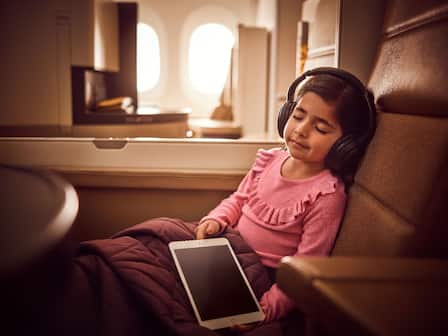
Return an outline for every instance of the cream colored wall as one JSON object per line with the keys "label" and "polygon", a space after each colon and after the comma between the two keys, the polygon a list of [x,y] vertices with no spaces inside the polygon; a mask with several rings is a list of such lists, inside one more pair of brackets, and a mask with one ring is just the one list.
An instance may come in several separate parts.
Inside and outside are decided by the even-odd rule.
{"label": "cream colored wall", "polygon": [[364,82],[368,80],[373,64],[382,28],[385,0],[366,0],[362,1],[352,0],[305,0],[303,4],[303,20],[309,22],[308,55],[305,65],[306,70],[321,66],[332,66],[341,68],[354,73]]}
{"label": "cream colored wall", "polygon": [[303,3],[303,15],[302,19],[309,23],[308,50],[308,57],[305,64],[305,70],[311,69],[320,66],[337,66],[337,52],[336,48],[337,42],[337,26],[339,19],[339,0],[308,0]]}
{"label": "cream colored wall", "polygon": [[241,124],[244,136],[261,136],[266,132],[267,114],[267,104],[269,76],[269,43],[270,35],[266,28],[258,27],[248,27],[241,24],[238,28],[238,44],[235,50],[234,65],[236,73],[236,80],[234,81],[233,110],[234,118],[238,124]]}
{"label": "cream colored wall", "polygon": [[276,69],[275,88],[272,94],[274,97],[274,103],[271,120],[273,124],[271,128],[277,134],[277,115],[279,110],[284,103],[287,90],[292,82],[295,78],[296,60],[297,28],[297,24],[300,19],[301,15],[300,1],[296,0],[278,0],[277,23],[277,40],[276,57],[277,61],[274,65]]}
{"label": "cream colored wall", "polygon": [[30,124],[34,125],[55,124],[59,123],[58,106],[58,76],[55,66],[58,60],[57,51],[56,17],[60,4],[53,0],[44,0],[40,1],[3,1],[0,13],[0,39],[2,43],[0,70],[2,76],[0,93],[2,104],[0,115],[0,125],[21,125]]}
{"label": "cream colored wall", "polygon": [[269,78],[269,85],[267,101],[268,106],[267,129],[268,136],[273,139],[278,138],[277,129],[277,117],[279,109],[284,103],[286,91],[290,84],[295,79],[296,59],[297,24],[301,16],[302,0],[261,0],[258,2],[257,15],[257,25],[268,28],[271,33],[270,40],[270,55]]}
{"label": "cream colored wall", "polygon": [[118,13],[116,4],[111,0],[63,0],[70,5],[68,13],[69,17],[71,36],[71,65],[93,67],[98,70],[119,71],[118,38]]}
{"label": "cream colored wall", "polygon": [[119,52],[118,23],[118,9],[112,0],[95,0],[94,23],[94,65],[96,69],[100,70],[115,71],[119,71]]}
{"label": "cream colored wall", "polygon": [[[95,66],[111,70],[118,69],[118,59],[116,33],[116,17],[112,0],[48,0],[36,1],[20,0],[20,1],[3,1],[0,13],[0,36],[2,43],[0,70],[2,77],[1,95],[2,107],[0,114],[0,126],[46,125],[71,126],[72,122],[71,109],[71,65]],[[94,58],[94,50],[100,54],[96,64]],[[95,23],[97,32],[94,40]]]}
{"label": "cream colored wall", "polygon": [[95,18],[93,0],[84,0],[80,1],[70,0],[70,20],[74,23],[71,27],[71,39],[74,47],[71,50],[71,64],[79,66],[92,66],[94,62],[94,16]]}

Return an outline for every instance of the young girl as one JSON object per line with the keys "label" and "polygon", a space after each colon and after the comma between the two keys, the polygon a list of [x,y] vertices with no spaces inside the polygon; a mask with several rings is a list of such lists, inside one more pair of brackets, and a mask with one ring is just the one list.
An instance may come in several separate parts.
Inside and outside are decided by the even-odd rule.
{"label": "young girl", "polygon": [[[235,192],[199,221],[196,231],[196,238],[201,239],[222,233],[228,225],[234,227],[259,256],[262,262],[273,276],[281,258],[288,255],[322,255],[328,255],[332,249],[344,211],[346,202],[346,188],[372,136],[375,126],[373,97],[353,75],[337,69],[326,68],[327,71],[319,71],[299,87],[298,98],[294,101],[294,92],[297,85],[293,86],[286,118],[286,125],[279,119],[279,131],[284,140],[284,148],[258,151],[254,164]],[[261,305],[265,313],[265,321],[276,320],[286,315],[293,307],[293,302],[274,284],[261,298]],[[349,152],[341,155],[349,146]]]}

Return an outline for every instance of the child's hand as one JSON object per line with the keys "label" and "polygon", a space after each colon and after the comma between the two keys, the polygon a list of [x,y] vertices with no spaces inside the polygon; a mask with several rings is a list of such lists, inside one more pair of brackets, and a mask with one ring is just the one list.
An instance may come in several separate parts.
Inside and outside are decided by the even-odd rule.
{"label": "child's hand", "polygon": [[248,323],[250,324],[245,324],[235,325],[230,328],[231,330],[235,332],[242,333],[249,331],[257,327],[258,323]]}
{"label": "child's hand", "polygon": [[219,232],[221,228],[220,224],[217,221],[209,219],[198,225],[196,229],[196,239],[203,239],[215,234]]}

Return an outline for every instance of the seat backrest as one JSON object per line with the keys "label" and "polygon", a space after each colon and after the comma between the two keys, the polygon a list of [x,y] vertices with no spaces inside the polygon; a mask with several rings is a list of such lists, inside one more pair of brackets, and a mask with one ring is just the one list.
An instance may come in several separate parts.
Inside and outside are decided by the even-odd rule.
{"label": "seat backrest", "polygon": [[376,62],[368,84],[374,93],[378,110],[378,125],[376,133],[355,178],[355,182],[349,192],[347,209],[332,255],[378,256],[429,256],[448,257],[448,139],[448,1],[427,0],[423,1],[408,1],[390,0],[387,6],[382,41],[379,46]]}

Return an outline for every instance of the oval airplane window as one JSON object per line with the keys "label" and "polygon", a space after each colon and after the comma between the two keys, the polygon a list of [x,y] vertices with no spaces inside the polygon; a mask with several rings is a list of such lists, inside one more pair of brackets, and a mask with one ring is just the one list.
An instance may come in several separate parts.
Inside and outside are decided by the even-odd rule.
{"label": "oval airplane window", "polygon": [[158,35],[152,27],[143,23],[138,23],[137,26],[137,89],[139,92],[148,91],[155,87],[159,81],[160,77],[160,45]]}
{"label": "oval airplane window", "polygon": [[221,92],[225,84],[230,66],[231,52],[235,40],[232,32],[225,26],[221,24],[211,23],[207,23],[196,28],[191,35],[189,44],[188,65],[190,79],[195,89],[203,93],[212,94],[216,94]]}

